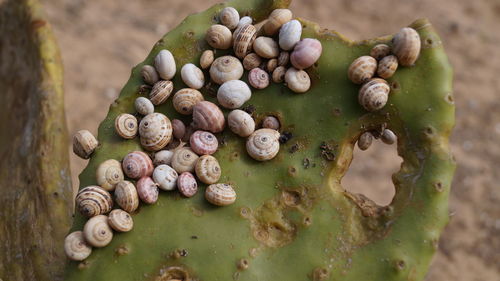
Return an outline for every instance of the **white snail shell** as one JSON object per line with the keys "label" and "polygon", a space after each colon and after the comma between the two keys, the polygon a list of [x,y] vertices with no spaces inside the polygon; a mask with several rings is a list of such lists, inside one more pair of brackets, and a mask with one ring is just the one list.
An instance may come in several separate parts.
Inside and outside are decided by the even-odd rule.
{"label": "white snail shell", "polygon": [[278,31],[282,26],[284,24],[292,19],[292,12],[288,9],[276,9],[271,12],[271,13],[268,18],[267,22],[265,23],[263,27],[264,33],[268,35],[268,36],[272,36],[278,32]]}
{"label": "white snail shell", "polygon": [[293,66],[298,69],[304,69],[309,67],[313,65],[320,58],[322,51],[322,46],[320,41],[316,39],[309,38],[305,38],[298,42],[295,46],[290,56],[290,60]]}
{"label": "white snail shell", "polygon": [[144,82],[150,85],[152,85],[158,81],[159,80],[159,76],[156,70],[153,66],[149,65],[144,65],[141,69],[141,75],[143,78]]}
{"label": "white snail shell", "polygon": [[199,89],[203,87],[205,81],[203,72],[198,67],[191,63],[189,63],[184,65],[181,69],[181,77],[184,83],[189,87],[195,89]]}
{"label": "white snail shell", "polygon": [[400,30],[393,38],[393,52],[398,59],[399,63],[403,66],[409,66],[413,65],[418,58],[420,53],[421,46],[421,42],[420,37],[417,31],[413,28],[405,27]]}
{"label": "white snail shell", "polygon": [[252,24],[253,22],[252,18],[248,16],[243,16],[245,17],[241,17],[238,24],[238,27],[246,25]]}
{"label": "white snail shell", "polygon": [[166,102],[166,101],[171,94],[173,89],[173,83],[174,82],[170,81],[161,80],[154,84],[154,85],[149,95],[149,97],[151,101],[154,105],[160,105]]}
{"label": "white snail shell", "polygon": [[216,133],[223,131],[225,124],[225,118],[222,112],[218,106],[213,103],[206,101],[202,101],[193,106],[193,122],[192,124],[195,128]]}
{"label": "white snail shell", "polygon": [[171,166],[162,164],[155,168],[154,172],[153,173],[153,180],[157,183],[159,188],[163,190],[172,190],[176,188],[176,184],[178,176],[178,174]]}
{"label": "white snail shell", "polygon": [[230,30],[230,29],[223,25],[218,24],[214,24],[216,25],[213,25],[207,30],[205,38],[208,44],[212,47],[216,49],[227,49],[231,47],[232,41],[232,34]]}
{"label": "white snail shell", "polygon": [[79,130],[73,137],[73,152],[80,157],[84,159],[88,159],[98,145],[98,142],[96,138],[87,130]]}
{"label": "white snail shell", "polygon": [[172,168],[178,173],[189,172],[193,172],[196,162],[199,158],[191,149],[184,147],[185,148],[180,148],[175,150],[172,159]]}
{"label": "white snail shell", "polygon": [[122,167],[124,172],[129,178],[136,179],[140,178],[144,176],[150,176],[153,171],[153,163],[148,155],[141,151],[135,151],[126,155],[122,162]]}
{"label": "white snail shell", "polygon": [[138,124],[137,119],[133,115],[125,113],[122,113],[115,118],[115,129],[118,135],[125,139],[132,139],[136,136],[138,129]]}
{"label": "white snail shell", "polygon": [[116,210],[111,211],[109,215],[108,216],[108,223],[111,228],[116,231],[121,232],[127,232],[133,229],[133,220],[130,214],[123,210],[119,209],[114,209]]}
{"label": "white snail shell", "polygon": [[262,89],[266,88],[269,84],[269,76],[267,72],[259,68],[254,68],[249,72],[248,76],[248,80],[251,86],[256,89]]}
{"label": "white snail shell", "polygon": [[119,161],[113,159],[109,159],[101,163],[98,167],[96,172],[96,176],[97,184],[107,191],[111,191],[115,189],[116,184],[123,180],[124,176],[121,165]]}
{"label": "white snail shell", "polygon": [[104,215],[99,215],[89,219],[85,224],[83,229],[83,233],[85,241],[92,246],[97,247],[103,247],[109,244],[113,237],[113,232],[108,223],[108,217]]}
{"label": "white snail shell", "polygon": [[115,198],[115,202],[124,210],[128,212],[133,212],[138,208],[139,202],[138,196],[136,188],[132,182],[126,181],[122,181],[117,184],[114,192]]}
{"label": "white snail shell", "polygon": [[276,130],[279,130],[280,126],[280,122],[279,121],[276,117],[272,116],[266,116],[262,122],[262,127],[265,128]]}
{"label": "white snail shell", "polygon": [[232,132],[242,137],[247,137],[252,134],[255,130],[255,122],[253,118],[246,112],[242,110],[234,110],[229,113],[228,118],[228,126]]}
{"label": "white snail shell", "polygon": [[361,105],[368,111],[375,111],[380,109],[384,107],[388,99],[388,95],[390,91],[390,88],[388,84],[385,80],[378,78],[374,78],[369,81],[363,85],[359,91],[358,100]]}
{"label": "white snail shell", "polygon": [[150,151],[156,151],[160,150],[168,144],[172,138],[172,125],[169,119],[164,115],[160,113],[153,113],[145,116],[141,121],[139,127],[140,141],[142,146],[146,149]]}
{"label": "white snail shell", "polygon": [[139,97],[135,100],[134,104],[135,108],[138,113],[142,115],[146,115],[150,114],[154,112],[154,106],[152,102],[148,99],[144,97]]}
{"label": "white snail shell", "polygon": [[214,205],[219,206],[225,206],[230,205],[234,203],[236,199],[236,193],[231,185],[222,183],[217,184],[213,184],[208,186],[205,192],[205,197],[207,201]]}
{"label": "white snail shell", "polygon": [[91,254],[92,250],[91,246],[87,244],[84,239],[82,231],[76,231],[71,233],[65,238],[64,245],[64,249],[67,257],[72,260],[77,261],[81,261],[87,258]]}
{"label": "white snail shell", "polygon": [[156,152],[154,155],[153,164],[156,166],[163,165],[161,164],[169,165],[171,164],[171,160],[173,155],[173,151],[169,150],[163,150]]}
{"label": "white snail shell", "polygon": [[270,59],[273,58],[278,57],[279,53],[279,47],[275,40],[269,37],[268,37],[261,36],[256,38],[253,44],[253,48],[256,53],[261,57]]}
{"label": "white snail shell", "polygon": [[82,215],[86,217],[93,217],[99,215],[108,213],[112,209],[113,203],[110,193],[98,186],[89,186],[80,190],[77,195],[75,200],[75,204],[77,208]]}
{"label": "white snail shell", "polygon": [[176,72],[176,65],[175,60],[171,52],[167,50],[161,50],[156,56],[154,61],[155,67],[160,77],[165,80],[169,80],[173,78]]}
{"label": "white snail shell", "polygon": [[235,8],[231,7],[226,7],[220,12],[219,17],[220,22],[231,30],[236,28],[239,22],[240,18],[238,11]]}
{"label": "white snail shell", "polygon": [[285,81],[289,89],[290,89],[296,93],[303,93],[309,90],[311,83],[309,75],[303,70],[299,70],[292,67],[287,70],[285,74]]}
{"label": "white snail shell", "polygon": [[195,171],[196,175],[200,181],[206,184],[212,184],[216,183],[220,179],[221,173],[221,169],[218,160],[214,157],[210,155],[202,155],[197,161],[195,167]]}
{"label": "white snail shell", "polygon": [[212,133],[205,131],[200,131],[198,130],[193,133],[190,138],[190,146],[193,151],[199,155],[206,155],[204,154],[210,155],[216,152],[218,147],[218,141],[216,137]]}
{"label": "white snail shell", "polygon": [[219,88],[217,94],[217,100],[223,107],[231,109],[239,108],[240,107],[251,98],[251,91],[247,84],[240,80],[231,80],[223,83]]}
{"label": "white snail shell", "polygon": [[193,175],[189,172],[182,172],[184,173],[180,174],[177,180],[177,186],[179,191],[183,196],[187,197],[191,197],[195,195],[197,193],[198,187],[196,180]]}
{"label": "white snail shell", "polygon": [[279,151],[280,146],[279,141],[280,133],[275,130],[264,128],[256,131],[247,139],[246,148],[249,155],[254,159],[260,161],[265,161],[270,160],[276,156]]}
{"label": "white snail shell", "polygon": [[234,33],[233,38],[234,36],[233,48],[236,56],[241,59],[245,57],[252,49],[253,44],[256,37],[256,30],[255,26],[249,24],[241,27],[237,29]]}
{"label": "white snail shell", "polygon": [[351,81],[356,84],[361,84],[366,82],[373,77],[377,69],[377,61],[373,57],[369,56],[361,56],[353,61],[349,67],[348,72],[348,76]]}
{"label": "white snail shell", "polygon": [[230,56],[223,56],[214,60],[210,68],[210,76],[213,81],[218,84],[222,84],[227,81],[233,80],[237,80],[241,78],[243,74],[243,67],[240,61],[236,57]]}
{"label": "white snail shell", "polygon": [[151,177],[141,177],[137,183],[137,191],[138,195],[141,200],[142,201],[147,204],[154,204],[158,199],[159,192],[158,187],[155,183]]}
{"label": "white snail shell", "polygon": [[283,25],[280,30],[279,33],[279,46],[284,50],[289,51],[287,50],[292,50],[295,46],[300,40],[302,32],[302,26],[300,22],[296,20],[291,20]]}
{"label": "white snail shell", "polygon": [[214,60],[214,52],[211,50],[205,50],[202,54],[200,58],[200,65],[202,69],[206,69],[209,67],[210,67]]}
{"label": "white snail shell", "polygon": [[176,92],[173,98],[173,105],[176,111],[181,114],[186,115],[191,115],[193,111],[193,107],[199,102],[204,100],[203,95],[197,90],[188,88],[184,88]]}

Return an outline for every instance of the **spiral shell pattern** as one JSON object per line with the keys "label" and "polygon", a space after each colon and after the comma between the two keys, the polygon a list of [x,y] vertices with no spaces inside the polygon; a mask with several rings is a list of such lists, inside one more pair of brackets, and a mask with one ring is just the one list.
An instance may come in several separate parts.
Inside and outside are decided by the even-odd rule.
{"label": "spiral shell pattern", "polygon": [[252,46],[254,41],[256,37],[256,30],[255,26],[249,24],[241,27],[235,32],[236,35],[234,39],[233,47],[235,54],[238,58],[242,59],[252,50]]}
{"label": "spiral shell pattern", "polygon": [[377,74],[382,78],[387,79],[393,76],[396,71],[398,67],[398,61],[396,56],[392,55],[388,56],[387,56],[380,60],[378,66],[377,70]]}
{"label": "spiral shell pattern", "polygon": [[219,184],[213,184],[208,186],[205,192],[205,197],[207,201],[214,205],[219,206],[225,206],[230,205],[234,203],[236,199],[236,193],[232,187],[232,186],[228,184],[221,183]]}
{"label": "spiral shell pattern", "polygon": [[126,139],[132,139],[136,136],[138,128],[138,124],[137,120],[133,115],[124,113],[119,115],[118,115],[115,120],[115,129],[118,135]]}
{"label": "spiral shell pattern", "polygon": [[193,151],[199,155],[210,155],[216,152],[218,147],[218,141],[216,137],[212,133],[205,131],[195,131],[190,138],[190,146]]}
{"label": "spiral shell pattern", "polygon": [[82,231],[75,231],[70,234],[65,238],[64,245],[64,249],[67,257],[72,260],[77,261],[81,261],[87,258],[92,252],[92,248],[85,242]]}
{"label": "spiral shell pattern", "polygon": [[242,137],[247,137],[252,134],[255,130],[255,122],[253,118],[246,112],[242,110],[234,110],[229,113],[228,118],[228,126],[232,132]]}
{"label": "spiral shell pattern", "polygon": [[98,186],[89,186],[80,190],[77,195],[75,201],[76,206],[79,211],[83,216],[88,217],[93,217],[99,215],[108,213],[112,209],[113,203],[110,193]]}
{"label": "spiral shell pattern", "polygon": [[275,130],[264,128],[256,131],[247,139],[246,148],[249,155],[254,159],[260,161],[266,161],[271,159],[275,157],[279,151],[280,146],[279,141],[279,132]]}
{"label": "spiral shell pattern", "polygon": [[178,91],[174,94],[173,101],[173,105],[176,111],[181,114],[186,115],[191,115],[193,111],[193,107],[199,102],[204,100],[203,96],[198,90],[187,88],[185,88]]}
{"label": "spiral shell pattern", "polygon": [[218,106],[213,103],[207,101],[203,101],[196,104],[193,108],[193,123],[192,123],[195,128],[216,133],[223,131],[225,124],[225,118],[222,112]]}
{"label": "spiral shell pattern", "polygon": [[158,184],[159,188],[166,191],[175,189],[177,181],[178,175],[178,173],[171,166],[167,165],[158,165],[160,166],[156,167],[153,173],[153,180]]}
{"label": "spiral shell pattern", "polygon": [[210,155],[202,155],[198,160],[195,166],[195,171],[196,175],[200,181],[206,184],[214,184],[220,179],[221,175],[221,169],[218,160],[214,157]]}
{"label": "spiral shell pattern", "polygon": [[141,69],[141,75],[143,78],[144,82],[150,85],[152,85],[156,83],[159,79],[159,76],[156,70],[153,66],[149,65],[144,65]]}
{"label": "spiral shell pattern", "polygon": [[266,116],[262,122],[262,127],[265,128],[276,130],[279,130],[280,126],[280,122],[279,121],[276,117],[272,116]]}
{"label": "spiral shell pattern", "polygon": [[251,54],[246,55],[243,60],[243,65],[244,69],[248,70],[252,70],[254,68],[259,67],[262,63],[262,58],[261,58],[255,53],[249,53]]}
{"label": "spiral shell pattern", "polygon": [[113,237],[113,232],[108,223],[108,217],[104,215],[99,215],[89,219],[85,224],[83,230],[83,234],[86,242],[92,246],[97,247],[103,247],[109,244]]}
{"label": "spiral shell pattern", "polygon": [[359,92],[358,99],[360,104],[368,111],[375,111],[380,109],[384,107],[388,99],[388,95],[390,91],[390,88],[388,84],[385,80],[378,78],[374,78],[369,81],[362,86]]}
{"label": "spiral shell pattern", "polygon": [[130,214],[123,210],[119,209],[114,209],[116,210],[111,211],[109,215],[108,216],[108,223],[111,228],[116,231],[121,232],[127,232],[133,229],[133,220]]}
{"label": "spiral shell pattern", "polygon": [[217,100],[223,107],[231,109],[239,108],[240,107],[251,98],[251,91],[247,84],[240,80],[233,80],[223,83],[219,88],[217,94]]}
{"label": "spiral shell pattern", "polygon": [[140,178],[144,176],[150,176],[153,171],[153,165],[152,161],[148,155],[141,151],[135,151],[126,155],[122,163],[122,167],[124,172],[129,178],[136,179]]}
{"label": "spiral shell pattern", "polygon": [[361,84],[366,82],[373,77],[377,69],[377,61],[373,57],[369,56],[361,56],[353,61],[349,67],[348,72],[348,76],[351,81],[356,84]]}
{"label": "spiral shell pattern", "polygon": [[199,157],[192,150],[188,148],[180,148],[176,150],[175,149],[172,159],[172,164],[171,162],[172,167],[177,173],[190,172],[194,171],[194,168],[197,161]]}
{"label": "spiral shell pattern", "polygon": [[213,81],[218,84],[222,84],[227,81],[233,80],[237,80],[241,78],[243,74],[243,67],[240,61],[236,57],[230,56],[223,56],[214,60],[210,68],[210,76]]}
{"label": "spiral shell pattern", "polygon": [[269,77],[268,73],[263,70],[259,68],[254,68],[249,72],[248,76],[248,80],[251,86],[255,88],[256,89],[262,89],[266,88],[269,84]]}
{"label": "spiral shell pattern", "polygon": [[168,98],[171,94],[173,89],[173,83],[174,82],[170,81],[161,80],[154,84],[154,85],[149,95],[149,97],[151,101],[154,105],[160,105],[164,103]]}
{"label": "spiral shell pattern", "polygon": [[139,197],[144,203],[149,204],[154,204],[158,199],[159,191],[157,185],[156,185],[151,177],[141,177],[137,183],[137,192]]}
{"label": "spiral shell pattern", "polygon": [[219,17],[220,22],[231,30],[236,28],[239,22],[240,18],[238,11],[235,8],[231,7],[226,7],[220,12]]}
{"label": "spiral shell pattern", "polygon": [[187,197],[191,197],[195,195],[197,193],[198,187],[196,180],[193,175],[189,172],[182,172],[184,173],[180,174],[177,180],[177,186],[179,191],[183,196]]}
{"label": "spiral shell pattern", "polygon": [[310,89],[311,83],[310,78],[307,72],[293,68],[290,68],[286,71],[285,76],[285,81],[289,89],[296,93],[303,93]]}
{"label": "spiral shell pattern", "polygon": [[124,176],[121,165],[119,161],[113,159],[109,159],[101,163],[98,167],[96,171],[96,176],[97,184],[107,191],[111,191],[115,189],[116,184],[123,180]]}
{"label": "spiral shell pattern", "polygon": [[229,28],[223,25],[218,24],[214,24],[216,25],[213,25],[207,30],[205,38],[208,44],[212,47],[216,49],[227,49],[231,47],[232,41],[232,34]]}
{"label": "spiral shell pattern", "polygon": [[138,208],[139,202],[138,196],[136,188],[133,183],[127,181],[123,181],[117,184],[114,192],[115,198],[116,203],[124,210],[128,212],[133,212]]}
{"label": "spiral shell pattern", "polygon": [[156,151],[160,150],[167,145],[170,141],[172,137],[172,126],[170,120],[164,115],[160,113],[153,113],[146,116],[140,121],[139,130],[141,145],[146,149],[150,151]]}

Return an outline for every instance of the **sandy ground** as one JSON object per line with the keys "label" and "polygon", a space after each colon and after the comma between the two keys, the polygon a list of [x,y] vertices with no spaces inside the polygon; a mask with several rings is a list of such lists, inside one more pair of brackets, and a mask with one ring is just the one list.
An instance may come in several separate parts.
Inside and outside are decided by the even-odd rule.
{"label": "sandy ground", "polygon": [[[500,174],[498,170],[500,163],[500,117],[498,93],[500,89],[500,79],[496,78],[500,70],[500,31],[500,0],[467,1],[436,0],[327,0],[295,0],[291,7],[298,16],[317,21],[321,25],[338,31],[353,39],[363,39],[394,33],[420,16],[429,18],[441,35],[455,70],[454,90],[457,109],[457,122],[452,141],[453,151],[459,164],[453,186],[450,211],[452,219],[441,240],[439,251],[426,280],[450,280],[459,281],[500,280]],[[164,0],[117,0],[113,1],[81,0],[43,0],[59,41],[65,66],[66,107],[70,134],[85,127],[95,133],[99,123],[107,115],[108,106],[118,95],[119,90],[129,77],[131,67],[142,61],[159,37],[180,22],[188,14],[201,11],[217,2],[213,0],[168,1]],[[389,176],[398,169],[401,160],[397,155],[394,146],[378,144],[367,152],[356,151],[354,163],[343,183],[351,190],[362,192],[382,204],[389,203],[394,192]],[[75,188],[78,182],[76,177],[87,163],[73,156],[71,162]]]}

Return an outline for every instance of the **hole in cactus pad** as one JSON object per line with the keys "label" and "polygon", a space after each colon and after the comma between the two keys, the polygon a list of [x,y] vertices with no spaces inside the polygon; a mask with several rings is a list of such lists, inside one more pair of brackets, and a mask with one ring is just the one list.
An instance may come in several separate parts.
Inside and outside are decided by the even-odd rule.
{"label": "hole in cactus pad", "polygon": [[372,200],[378,205],[385,206],[390,204],[395,194],[395,189],[391,178],[393,173],[398,171],[402,162],[402,158],[397,155],[396,144],[388,145],[379,140],[374,139],[372,145],[365,151],[361,151],[356,144],[353,154],[353,159],[347,172],[342,179],[342,187],[353,194],[362,194]]}

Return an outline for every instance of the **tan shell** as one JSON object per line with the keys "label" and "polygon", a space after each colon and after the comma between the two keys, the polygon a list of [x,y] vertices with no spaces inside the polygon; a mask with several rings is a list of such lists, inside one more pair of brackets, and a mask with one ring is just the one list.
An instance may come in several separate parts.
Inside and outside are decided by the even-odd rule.
{"label": "tan shell", "polygon": [[116,231],[121,232],[127,232],[133,229],[133,220],[130,214],[123,210],[119,209],[114,209],[116,210],[111,211],[109,215],[108,216],[108,223],[110,227]]}
{"label": "tan shell", "polygon": [[380,109],[384,107],[388,99],[388,95],[390,91],[390,88],[388,84],[385,80],[378,78],[374,78],[369,81],[362,86],[359,92],[358,99],[360,104],[368,111],[375,111]]}
{"label": "tan shell", "polygon": [[380,60],[378,65],[377,72],[378,76],[382,78],[387,79],[393,76],[393,75],[396,71],[398,67],[398,61],[396,56],[392,55],[388,56],[387,56]]}
{"label": "tan shell", "polygon": [[188,198],[193,196],[197,193],[198,189],[198,185],[197,182],[192,173],[188,172],[182,172],[184,173],[180,174],[177,180],[177,187],[179,191],[183,196],[188,197]]}
{"label": "tan shell", "polygon": [[147,115],[153,113],[155,108],[154,107],[154,106],[150,100],[144,97],[139,97],[135,100],[134,105],[136,110],[139,114],[143,115]]}
{"label": "tan shell", "polygon": [[303,70],[299,70],[292,67],[287,70],[285,74],[285,81],[287,85],[287,87],[296,93],[303,93],[309,90],[311,83],[309,75]]}
{"label": "tan shell", "polygon": [[280,126],[280,123],[278,119],[274,116],[266,116],[262,122],[262,127],[265,128],[276,130],[279,130]]}
{"label": "tan shell", "polygon": [[280,51],[278,45],[275,40],[269,37],[260,36],[255,39],[253,46],[254,51],[261,57],[270,59],[273,58],[278,57]]}
{"label": "tan shell", "polygon": [[183,66],[181,70],[181,77],[184,83],[189,87],[195,89],[199,89],[203,87],[205,82],[204,75],[201,69],[200,69],[192,63],[188,63]]}
{"label": "tan shell", "polygon": [[225,7],[219,14],[219,19],[221,23],[230,29],[235,29],[238,25],[240,18],[238,11],[235,8],[231,7]]}
{"label": "tan shell", "polygon": [[375,73],[377,69],[377,61],[373,57],[369,56],[361,56],[353,61],[349,67],[348,72],[348,76],[351,81],[356,84],[361,84],[366,82],[372,78]]}
{"label": "tan shell", "polygon": [[195,167],[195,171],[196,175],[200,181],[206,184],[213,184],[217,182],[220,178],[221,174],[221,169],[219,163],[216,158],[210,155],[202,155],[197,161]]}
{"label": "tan shell", "polygon": [[278,57],[278,66],[285,66],[289,63],[289,59],[290,53],[285,51],[281,51]]}
{"label": "tan shell", "polygon": [[241,78],[243,74],[243,67],[240,61],[236,57],[230,56],[223,56],[216,59],[212,64],[210,68],[210,76],[213,81],[218,84],[221,84],[227,81],[232,80],[237,80]]}
{"label": "tan shell", "polygon": [[267,62],[266,66],[266,70],[270,73],[271,73],[277,68],[278,64],[278,59],[271,59]]}
{"label": "tan shell", "polygon": [[369,132],[362,133],[357,142],[357,144],[360,150],[367,150],[371,145],[373,140],[373,136],[370,132]]}
{"label": "tan shell", "polygon": [[161,78],[165,80],[171,80],[174,76],[176,72],[176,65],[175,60],[171,52],[167,50],[161,50],[157,55],[154,60],[155,68]]}
{"label": "tan shell", "polygon": [[233,47],[235,54],[239,58],[244,58],[252,49],[253,44],[256,37],[256,30],[255,26],[251,25],[245,25],[238,29],[235,33],[234,41],[233,43]]}
{"label": "tan shell", "polygon": [[300,41],[302,32],[302,24],[297,20],[291,20],[283,25],[280,29],[279,34],[279,44],[280,48],[287,51],[292,50],[299,41]]}
{"label": "tan shell", "polygon": [[202,101],[193,106],[193,120],[192,124],[193,128],[212,132],[213,133],[217,133],[223,131],[225,124],[225,119],[223,114],[219,107],[213,103],[206,101]]}
{"label": "tan shell", "polygon": [[154,170],[153,164],[149,156],[145,153],[141,151],[134,151],[127,154],[124,158],[122,162],[122,168],[124,172],[129,178],[136,179],[146,176],[150,176]]}
{"label": "tan shell", "polygon": [[417,31],[413,28],[405,27],[400,30],[393,38],[393,52],[398,59],[399,63],[403,66],[409,66],[413,65],[418,58],[420,53],[421,46],[421,42],[420,37]]}
{"label": "tan shell", "polygon": [[141,75],[143,78],[144,82],[150,85],[152,85],[156,83],[159,79],[159,76],[156,70],[153,66],[149,65],[144,65],[141,69]]}
{"label": "tan shell", "polygon": [[254,88],[257,89],[263,89],[269,86],[269,76],[267,72],[259,68],[254,68],[249,72],[248,77],[249,84]]}
{"label": "tan shell", "polygon": [[138,127],[137,119],[133,115],[125,113],[122,113],[115,118],[115,130],[118,135],[125,139],[132,139],[137,135]]}
{"label": "tan shell", "polygon": [[377,60],[377,61],[389,55],[391,51],[391,49],[388,45],[384,44],[377,44],[372,48],[370,52],[370,56],[371,56]]}
{"label": "tan shell", "polygon": [[384,143],[389,144],[389,145],[394,143],[397,141],[397,137],[392,130],[388,129],[384,129],[381,135],[381,139]]}
{"label": "tan shell", "polygon": [[136,210],[139,204],[139,200],[136,188],[132,182],[126,181],[122,181],[117,184],[114,192],[115,198],[115,202],[124,210],[130,213]]}
{"label": "tan shell", "polygon": [[286,72],[287,71],[285,67],[283,66],[278,66],[273,72],[272,76],[273,82],[278,83],[280,83],[284,81]]}
{"label": "tan shell", "polygon": [[108,223],[108,217],[104,215],[99,215],[89,219],[85,224],[83,230],[83,235],[86,242],[90,245],[96,247],[103,247],[109,244],[113,237],[113,232]]}
{"label": "tan shell", "polygon": [[154,105],[160,105],[164,103],[168,98],[171,94],[173,89],[173,83],[174,82],[170,81],[161,80],[154,84],[154,85],[149,95],[149,97],[151,101]]}
{"label": "tan shell", "polygon": [[170,120],[164,115],[160,113],[153,113],[145,116],[141,121],[139,127],[140,141],[142,146],[147,150],[152,151],[156,151],[160,150],[167,145],[170,141],[172,137],[172,126]]}
{"label": "tan shell", "polygon": [[265,161],[273,159],[279,151],[280,146],[279,141],[280,133],[275,130],[264,128],[256,131],[247,139],[246,148],[249,155],[254,159],[260,161]]}
{"label": "tan shell", "polygon": [[197,161],[199,157],[189,148],[183,147],[185,148],[180,148],[174,151],[174,154],[172,158],[172,168],[178,173],[189,172],[193,172],[196,162]]}
{"label": "tan shell", "polygon": [[173,105],[176,111],[181,114],[186,115],[192,115],[194,105],[199,102],[204,100],[203,96],[198,90],[187,88],[183,88],[185,89],[181,89],[174,94],[173,101]]}
{"label": "tan shell", "polygon": [[73,152],[80,157],[84,159],[88,159],[98,145],[98,142],[96,138],[87,130],[79,130],[73,137]]}
{"label": "tan shell", "polygon": [[91,246],[87,244],[84,239],[82,231],[75,231],[66,236],[64,243],[64,249],[67,257],[72,260],[77,261],[81,261],[87,258],[91,254],[92,250]]}
{"label": "tan shell", "polygon": [[123,180],[124,180],[124,176],[120,162],[114,159],[110,159],[101,163],[98,167],[96,173],[96,178],[97,184],[107,191],[111,191],[115,189],[116,184]]}
{"label": "tan shell", "polygon": [[202,54],[200,58],[200,65],[202,69],[206,69],[209,67],[210,67],[214,60],[214,52],[211,50],[205,50]]}
{"label": "tan shell", "polygon": [[154,172],[153,173],[153,180],[157,183],[159,188],[167,191],[172,190],[176,188],[177,178],[178,178],[178,174],[172,167],[168,165],[162,164],[155,168]]}
{"label": "tan shell", "polygon": [[271,13],[268,18],[267,22],[264,24],[263,29],[265,34],[269,36],[272,36],[276,34],[283,24],[284,24],[292,19],[292,12],[288,9],[276,9],[271,12]]}
{"label": "tan shell", "polygon": [[217,184],[213,184],[208,186],[205,192],[205,197],[207,201],[214,205],[219,206],[225,206],[230,205],[234,203],[236,199],[236,193],[231,185],[222,183]]}
{"label": "tan shell", "polygon": [[229,113],[228,118],[228,126],[232,132],[242,137],[247,137],[252,134],[255,130],[255,122],[253,118],[246,112],[242,110],[234,110]]}
{"label": "tan shell", "polygon": [[304,38],[296,44],[290,56],[290,61],[293,66],[298,69],[303,69],[308,68],[315,64],[320,57],[322,53],[322,46],[320,41],[316,39],[310,38]]}
{"label": "tan shell", "polygon": [[246,55],[243,60],[243,66],[246,70],[250,70],[254,68],[258,67],[262,64],[262,60],[260,56],[259,56],[255,53],[251,53],[247,55]]}
{"label": "tan shell", "polygon": [[177,119],[173,119],[172,122],[173,136],[178,139],[182,139],[185,134],[186,130],[186,126],[185,125],[181,120]]}
{"label": "tan shell", "polygon": [[250,89],[246,83],[240,80],[231,80],[222,84],[219,88],[217,94],[217,99],[220,105],[226,108],[233,109],[241,107],[242,105],[250,99],[252,94]]}
{"label": "tan shell", "polygon": [[155,153],[154,156],[153,162],[155,166],[158,166],[164,164],[169,165],[171,164],[171,160],[173,155],[173,151],[169,150],[162,150]]}
{"label": "tan shell", "polygon": [[223,25],[222,25],[217,24],[213,25],[207,30],[205,38],[208,44],[212,47],[216,49],[227,49],[231,47],[232,45],[232,35],[231,31],[227,27]]}
{"label": "tan shell", "polygon": [[107,213],[112,209],[113,203],[111,196],[107,191],[98,186],[89,186],[84,188],[79,191],[76,197],[75,202],[76,207],[81,214],[86,217],[91,217]]}

